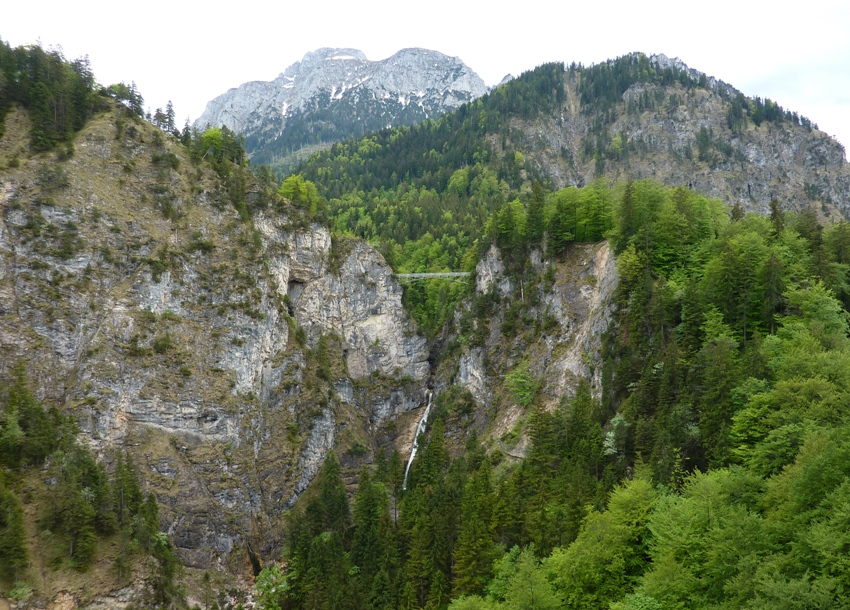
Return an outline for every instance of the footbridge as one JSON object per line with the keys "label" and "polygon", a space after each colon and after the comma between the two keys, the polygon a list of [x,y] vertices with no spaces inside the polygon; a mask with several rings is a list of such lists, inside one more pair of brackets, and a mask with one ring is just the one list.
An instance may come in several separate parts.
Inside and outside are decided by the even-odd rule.
{"label": "footbridge", "polygon": [[414,280],[437,279],[456,279],[469,277],[473,274],[470,272],[439,272],[437,273],[398,273],[394,274],[397,279],[402,280]]}

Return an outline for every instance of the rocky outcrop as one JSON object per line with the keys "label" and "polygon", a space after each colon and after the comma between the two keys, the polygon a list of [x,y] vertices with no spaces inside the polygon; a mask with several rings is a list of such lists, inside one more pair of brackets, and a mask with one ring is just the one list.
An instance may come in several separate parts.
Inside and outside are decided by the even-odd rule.
{"label": "rocky outcrop", "polygon": [[486,294],[493,286],[502,297],[507,296],[513,292],[513,284],[510,278],[506,277],[504,273],[505,269],[499,249],[493,244],[479,262],[476,267],[476,289],[479,294]]}

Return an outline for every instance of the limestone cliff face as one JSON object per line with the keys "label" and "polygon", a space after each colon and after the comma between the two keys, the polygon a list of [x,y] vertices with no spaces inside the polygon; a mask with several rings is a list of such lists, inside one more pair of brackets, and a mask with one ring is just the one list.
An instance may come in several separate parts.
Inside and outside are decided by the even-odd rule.
{"label": "limestone cliff face", "polygon": [[[415,48],[403,49],[385,60],[369,61],[361,50],[342,48],[322,48],[306,54],[302,60],[290,66],[273,81],[257,81],[245,83],[211,100],[195,123],[200,129],[208,124],[225,126],[237,132],[249,135],[262,130],[270,123],[283,120],[282,126],[288,118],[320,105],[342,100],[346,93],[353,90],[376,101],[391,100],[402,107],[412,104],[428,112],[440,114],[485,94],[488,90],[480,77],[459,59],[431,50]],[[323,95],[328,98],[325,102],[319,101]]]}
{"label": "limestone cliff face", "polygon": [[[487,372],[483,364],[485,356],[490,360],[502,356],[509,369],[511,361],[527,360],[531,371],[541,380],[544,403],[553,407],[561,397],[573,395],[579,379],[589,379],[593,393],[601,394],[601,339],[610,322],[613,309],[613,295],[618,282],[616,260],[607,241],[599,244],[574,244],[563,261],[542,261],[540,256],[531,256],[538,272],[550,274],[551,286],[528,286],[528,294],[519,294],[526,289],[518,286],[506,276],[498,249],[494,245],[476,267],[478,296],[483,296],[493,287],[507,305],[518,299],[535,300],[528,315],[548,320],[546,332],[541,332],[533,343],[525,347],[522,353],[512,354],[511,345],[517,333],[504,333],[498,323],[490,323],[490,331],[483,345],[461,352],[455,383],[469,390],[479,403],[489,405],[492,389],[500,385]],[[497,311],[493,322],[501,322],[503,312]]]}
{"label": "limestone cliff face", "polygon": [[[382,257],[364,242],[335,243],[324,226],[291,224],[285,213],[260,215],[246,222],[234,211],[218,178],[204,165],[193,166],[179,145],[142,122],[118,131],[112,113],[98,116],[76,137],[74,157],[60,164],[48,155],[23,156],[17,168],[6,164],[26,141],[26,116],[12,111],[0,147],[0,273],[0,374],[26,357],[31,378],[45,401],[78,414],[84,439],[108,460],[118,446],[130,451],[147,485],[162,505],[162,520],[188,566],[206,567],[217,561],[242,561],[246,541],[262,554],[280,543],[281,514],[312,481],[329,450],[371,452],[371,429],[419,405],[429,372],[427,344],[401,306],[401,289]],[[165,167],[156,161],[165,153],[174,153],[179,163]]]}
{"label": "limestone cliff face", "polygon": [[607,242],[597,244],[573,244],[561,260],[546,260],[537,252],[532,252],[531,261],[535,275],[508,274],[497,247],[491,247],[476,267],[476,289],[468,307],[455,320],[456,334],[448,339],[460,348],[442,362],[437,373],[437,384],[440,394],[466,392],[476,407],[451,417],[450,433],[460,442],[471,429],[476,429],[486,444],[516,458],[522,458],[528,443],[521,424],[528,414],[511,391],[505,377],[520,370],[538,384],[542,405],[554,409],[562,399],[574,396],[580,380],[587,380],[594,395],[602,395],[602,337],[611,322],[614,295],[618,282],[616,260]]}

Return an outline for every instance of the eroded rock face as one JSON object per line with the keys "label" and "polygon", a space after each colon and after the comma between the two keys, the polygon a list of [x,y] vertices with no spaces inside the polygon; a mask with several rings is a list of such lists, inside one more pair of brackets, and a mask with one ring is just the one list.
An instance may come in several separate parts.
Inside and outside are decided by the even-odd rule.
{"label": "eroded rock face", "polygon": [[[587,379],[592,394],[599,397],[602,390],[602,337],[611,322],[614,304],[613,298],[618,282],[616,261],[607,241],[597,244],[572,244],[562,259],[548,260],[532,251],[531,262],[541,281],[520,286],[507,277],[498,248],[492,246],[477,267],[477,295],[496,300],[486,319],[474,318],[469,325],[480,336],[485,324],[483,338],[461,350],[456,358],[442,364],[437,382],[441,392],[453,387],[467,392],[478,407],[456,422],[461,428],[452,432],[460,440],[462,431],[473,427],[485,438],[490,437],[504,454],[517,458],[522,457],[528,446],[528,438],[522,435],[506,445],[502,440],[527,414],[507,388],[505,376],[519,368],[540,384],[540,399],[547,408],[554,409],[562,399],[573,397],[580,382]],[[534,322],[505,324],[507,310],[524,300],[523,317]],[[541,329],[534,333],[534,325]]]}
{"label": "eroded rock face", "polygon": [[493,285],[500,295],[504,297],[512,293],[513,289],[513,285],[510,279],[504,275],[505,268],[501,257],[501,253],[495,245],[492,245],[479,262],[476,267],[476,288],[479,294],[483,294],[488,292]]}
{"label": "eroded rock face", "polygon": [[[161,504],[161,519],[187,565],[205,568],[245,549],[246,540],[262,555],[281,542],[281,514],[313,480],[329,450],[344,451],[385,421],[418,406],[428,374],[427,344],[401,306],[401,289],[383,258],[367,244],[356,242],[337,249],[324,226],[289,226],[285,213],[241,222],[216,177],[206,168],[193,168],[180,146],[167,138],[158,145],[151,126],[139,125],[135,136],[118,136],[109,114],[94,119],[75,140],[76,155],[62,166],[68,184],[49,188],[40,182],[40,165],[53,159],[24,159],[18,168],[0,170],[0,372],[7,373],[19,358],[27,358],[30,377],[43,400],[77,414],[84,439],[108,462],[118,447],[130,452],[146,484]],[[151,153],[174,152],[186,173],[153,167]],[[166,219],[151,192],[171,202],[175,217]]]}
{"label": "eroded rock face", "polygon": [[424,337],[417,335],[401,303],[402,289],[379,254],[365,243],[357,242],[340,268],[338,274],[325,274],[317,281],[306,284],[295,304],[295,317],[308,332],[308,337],[325,332],[335,332],[341,336],[348,351],[346,360],[349,373],[353,379],[361,379],[375,373],[424,381],[428,374],[427,351]]}

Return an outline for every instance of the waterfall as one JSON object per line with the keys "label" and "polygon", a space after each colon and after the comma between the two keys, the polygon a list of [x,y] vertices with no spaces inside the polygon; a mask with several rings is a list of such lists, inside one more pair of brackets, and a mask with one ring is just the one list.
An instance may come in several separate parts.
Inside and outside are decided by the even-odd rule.
{"label": "waterfall", "polygon": [[417,426],[409,459],[405,471],[403,483],[403,489],[406,490],[409,471],[418,449],[418,443],[419,437],[425,430],[432,403],[433,394],[431,390],[427,390],[427,403],[425,411]]}

